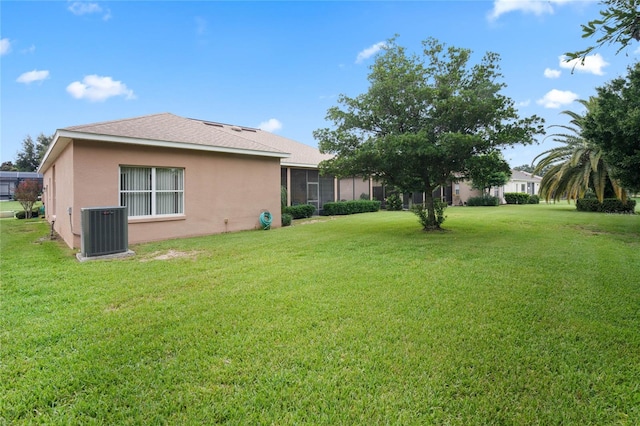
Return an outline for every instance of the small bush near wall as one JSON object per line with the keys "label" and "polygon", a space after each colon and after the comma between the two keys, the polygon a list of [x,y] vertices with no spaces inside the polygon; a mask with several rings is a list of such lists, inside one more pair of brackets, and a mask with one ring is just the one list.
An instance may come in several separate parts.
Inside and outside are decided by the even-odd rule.
{"label": "small bush near wall", "polygon": [[288,226],[290,226],[293,218],[291,214],[287,213],[282,213],[281,216],[281,223],[283,227]]}
{"label": "small bush near wall", "polygon": [[322,214],[326,216],[339,215],[346,215],[369,212],[376,212],[380,210],[381,202],[376,200],[353,200],[355,201],[333,202],[324,203]]}
{"label": "small bush near wall", "polygon": [[285,207],[282,211],[282,213],[286,213],[292,215],[293,219],[297,219],[308,218],[312,216],[315,211],[315,206],[308,204],[303,204],[299,205]]}
{"label": "small bush near wall", "polygon": [[[25,219],[27,214],[25,211],[17,211],[15,214],[15,218],[20,219]],[[33,212],[32,210],[32,214],[31,218],[38,218],[39,214],[38,215],[38,210],[34,210]]]}
{"label": "small bush near wall", "polygon": [[389,195],[386,200],[386,209],[390,211],[399,211],[403,209],[403,205],[402,200],[398,194],[394,193],[390,195]]}
{"label": "small bush near wall", "polygon": [[528,204],[539,204],[540,200],[539,196],[537,195],[531,195],[529,199]]}
{"label": "small bush near wall", "polygon": [[505,200],[507,204],[528,204],[530,198],[530,194],[524,193],[505,193],[504,196]]}
{"label": "small bush near wall", "polygon": [[467,206],[499,206],[500,202],[499,198],[486,194],[482,196],[472,197],[467,200]]}
{"label": "small bush near wall", "polygon": [[593,212],[616,213],[621,213],[634,214],[635,212],[636,200],[628,200],[624,202],[618,199],[604,199],[601,204],[597,199],[587,198],[583,198],[576,201],[576,207],[578,211]]}

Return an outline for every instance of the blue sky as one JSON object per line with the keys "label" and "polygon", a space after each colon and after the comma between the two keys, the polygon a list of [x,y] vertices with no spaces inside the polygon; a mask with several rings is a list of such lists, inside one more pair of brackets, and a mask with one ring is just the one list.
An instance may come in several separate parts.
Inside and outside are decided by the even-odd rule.
{"label": "blue sky", "polygon": [[[422,41],[431,36],[446,44],[473,50],[472,62],[479,61],[486,51],[500,53],[505,93],[515,101],[522,116],[536,114],[546,119],[546,125],[566,123],[562,110],[582,111],[575,99],[585,99],[613,78],[626,75],[627,67],[640,58],[640,50],[636,44],[615,55],[617,46],[604,47],[573,73],[560,58],[564,52],[582,49],[594,40],[582,40],[580,25],[596,18],[601,7],[596,1],[375,1],[276,2],[158,1],[5,1],[0,2],[1,134],[0,161],[14,161],[26,135],[53,134],[57,128],[163,112],[212,121],[258,127],[315,147],[312,131],[330,125],[325,120],[327,108],[336,105],[338,94],[355,96],[367,90],[369,68],[381,43],[398,34],[397,43],[416,53]],[[534,156],[554,145],[548,140],[535,145],[505,151],[505,158],[514,166],[531,162]]]}

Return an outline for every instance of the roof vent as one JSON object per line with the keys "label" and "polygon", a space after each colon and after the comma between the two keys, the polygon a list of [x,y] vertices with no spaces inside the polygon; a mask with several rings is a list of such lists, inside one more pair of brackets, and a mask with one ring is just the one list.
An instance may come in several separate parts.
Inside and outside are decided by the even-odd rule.
{"label": "roof vent", "polygon": [[223,125],[219,123],[218,123],[203,121],[203,124],[211,126],[219,127],[223,127]]}
{"label": "roof vent", "polygon": [[237,126],[232,126],[231,129],[235,131],[240,132],[242,131],[242,128]]}

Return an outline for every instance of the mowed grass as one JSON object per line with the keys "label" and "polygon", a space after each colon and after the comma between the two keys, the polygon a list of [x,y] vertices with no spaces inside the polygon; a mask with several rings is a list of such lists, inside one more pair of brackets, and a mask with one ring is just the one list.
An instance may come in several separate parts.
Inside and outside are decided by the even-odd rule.
{"label": "mowed grass", "polygon": [[0,399],[0,421],[5,424],[431,424],[477,425],[516,424],[640,425],[640,216],[581,213],[565,204],[446,209],[445,232],[423,233],[414,215],[407,212],[382,212],[335,218],[320,218],[269,231],[253,231],[133,246],[137,256],[122,260],[79,263],[62,243],[47,240],[49,228],[43,220],[0,220],[2,260]]}

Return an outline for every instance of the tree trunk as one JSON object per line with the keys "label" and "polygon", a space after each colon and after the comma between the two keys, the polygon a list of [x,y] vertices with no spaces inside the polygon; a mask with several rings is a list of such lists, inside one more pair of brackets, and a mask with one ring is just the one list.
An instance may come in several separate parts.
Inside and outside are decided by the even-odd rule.
{"label": "tree trunk", "polygon": [[439,224],[436,219],[433,192],[434,188],[426,188],[425,193],[425,208],[427,211],[427,223],[424,229],[427,230],[439,229],[440,228]]}

